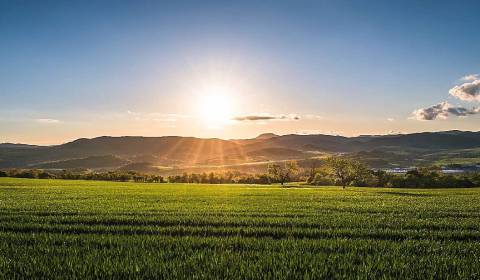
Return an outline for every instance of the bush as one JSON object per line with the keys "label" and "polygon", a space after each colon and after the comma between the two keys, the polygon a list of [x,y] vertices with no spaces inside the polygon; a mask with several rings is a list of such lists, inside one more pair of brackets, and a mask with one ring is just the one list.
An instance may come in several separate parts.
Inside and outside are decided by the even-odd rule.
{"label": "bush", "polygon": [[50,179],[55,178],[55,176],[47,172],[41,172],[38,174],[38,178],[41,179]]}
{"label": "bush", "polygon": [[311,184],[317,186],[328,186],[335,185],[335,182],[326,177],[325,174],[317,173],[316,173],[313,179],[312,181],[311,179]]}

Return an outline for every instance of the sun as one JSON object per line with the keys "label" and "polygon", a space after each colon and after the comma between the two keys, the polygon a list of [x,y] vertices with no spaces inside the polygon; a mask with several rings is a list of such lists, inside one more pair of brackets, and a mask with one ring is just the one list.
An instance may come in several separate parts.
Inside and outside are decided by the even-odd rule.
{"label": "sun", "polygon": [[228,92],[221,88],[213,87],[199,96],[198,109],[199,114],[202,120],[206,122],[209,125],[218,125],[227,123],[231,120],[233,112],[234,107],[234,103],[231,97]]}

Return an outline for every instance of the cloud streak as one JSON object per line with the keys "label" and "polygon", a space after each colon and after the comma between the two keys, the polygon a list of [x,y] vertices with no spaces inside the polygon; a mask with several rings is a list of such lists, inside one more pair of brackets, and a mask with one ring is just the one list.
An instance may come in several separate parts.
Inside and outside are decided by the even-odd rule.
{"label": "cloud streak", "polygon": [[259,114],[257,115],[250,115],[233,117],[232,120],[239,121],[259,121],[280,120],[298,120],[301,118],[297,115],[292,114],[290,115],[276,115],[276,116],[264,114]]}
{"label": "cloud streak", "polygon": [[436,118],[445,119],[450,115],[455,115],[453,116],[463,117],[476,114],[480,112],[479,108],[468,109],[464,107],[456,107],[452,105],[445,101],[441,103],[428,107],[415,110],[412,114],[412,118],[418,120],[428,121],[438,119]]}
{"label": "cloud streak", "polygon": [[61,123],[61,121],[56,119],[42,118],[38,118],[40,119],[35,119],[36,122],[42,124],[56,124]]}

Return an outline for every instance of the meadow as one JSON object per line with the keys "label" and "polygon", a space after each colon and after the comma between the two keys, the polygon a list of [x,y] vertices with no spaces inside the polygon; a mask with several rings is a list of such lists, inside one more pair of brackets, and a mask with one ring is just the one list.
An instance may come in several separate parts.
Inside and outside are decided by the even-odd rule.
{"label": "meadow", "polygon": [[144,278],[171,279],[418,279],[480,279],[480,189],[394,189],[319,187],[291,187],[247,185],[157,184],[0,178],[0,279],[63,279],[114,278],[121,279]]}

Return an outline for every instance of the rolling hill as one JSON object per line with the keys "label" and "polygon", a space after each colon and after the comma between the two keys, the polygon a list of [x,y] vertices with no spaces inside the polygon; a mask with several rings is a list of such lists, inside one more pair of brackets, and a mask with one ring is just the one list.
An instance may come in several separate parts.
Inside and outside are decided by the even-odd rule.
{"label": "rolling hill", "polygon": [[324,154],[340,153],[363,160],[373,167],[407,166],[440,163],[468,162],[473,163],[480,162],[480,132],[460,131],[447,131],[443,132],[431,132],[391,135],[371,135],[352,137],[325,135],[285,135],[281,136],[269,133],[250,139],[240,139],[230,140],[172,136],[158,137],[143,137],[137,136],[115,137],[104,136],[90,139],[83,138],[64,144],[52,146],[37,146],[21,144],[0,144],[0,168],[61,168],[65,169],[78,167],[87,168],[118,168],[128,164],[148,162],[153,165],[183,168],[185,167],[239,165],[250,163],[291,159],[305,159],[317,157]]}

